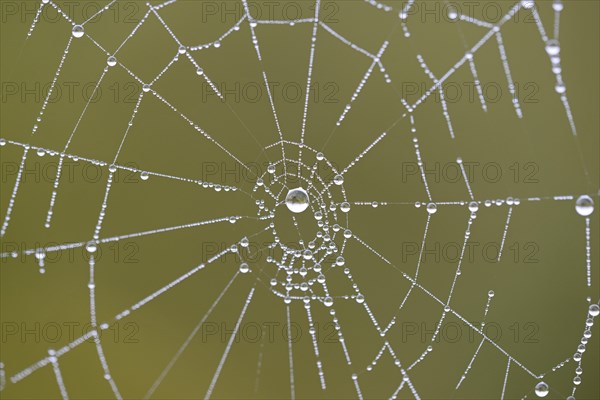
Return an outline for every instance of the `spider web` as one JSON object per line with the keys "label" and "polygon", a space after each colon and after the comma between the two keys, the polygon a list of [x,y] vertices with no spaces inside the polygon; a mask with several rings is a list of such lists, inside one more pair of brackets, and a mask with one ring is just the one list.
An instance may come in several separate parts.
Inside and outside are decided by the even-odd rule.
{"label": "spider web", "polygon": [[[585,377],[597,373],[598,348],[592,331],[598,308],[597,262],[593,257],[593,204],[598,200],[597,169],[587,168],[592,154],[577,127],[563,76],[564,53],[559,41],[561,15],[570,9],[561,3],[524,1],[508,4],[494,23],[463,12],[455,5],[439,3],[448,24],[417,20],[419,3],[348,2],[348,26],[325,15],[332,3],[319,0],[307,8],[314,15],[296,19],[261,18],[253,14],[255,3],[241,2],[241,16],[230,24],[219,23],[206,43],[190,42],[183,20],[192,2],[147,3],[134,28],[94,26],[92,22],[111,10],[116,0],[84,19],[68,14],[63,3],[43,0],[26,35],[33,42],[41,29],[63,47],[31,132],[2,133],[3,160],[13,156],[17,166],[14,182],[3,179],[2,239],[24,240],[17,250],[2,251],[3,312],[35,300],[34,310],[62,321],[67,317],[89,322],[88,332],[58,345],[26,342],[9,349],[3,342],[0,387],[8,397],[40,392],[42,396],[80,397],[91,394],[114,398],[193,397],[272,397],[503,398],[598,396],[600,388]],[[553,183],[531,188],[474,183],[470,162],[499,152],[511,150],[512,133],[501,139],[491,121],[499,122],[526,138],[520,145],[529,146],[541,137],[559,137],[560,148],[544,161]],[[510,29],[537,38],[531,58],[551,72],[550,92],[540,108],[523,102],[509,55]],[[348,58],[349,83],[342,83],[343,104],[323,105],[312,101],[319,65],[340,67],[335,50]],[[490,317],[507,325],[515,315],[540,323],[549,338],[535,348],[490,335]],[[228,99],[227,86],[219,84],[221,69],[253,75],[266,91],[262,101],[244,110]],[[139,90],[131,103],[95,110],[94,96],[114,76],[133,80]],[[129,270],[100,256],[100,250],[134,238],[151,257],[151,268],[137,265]],[[51,98],[67,74],[78,76],[95,73],[87,102],[76,106],[52,103]],[[508,241],[523,232],[536,236],[551,255],[534,267],[518,265]],[[302,61],[302,75],[291,72],[304,88],[301,100],[291,106],[277,99],[275,81],[289,71],[283,52]],[[115,323],[135,319],[156,337],[134,347],[105,340]],[[282,321],[283,344],[267,343],[263,329],[259,343],[238,341],[249,321],[266,321]],[[444,88],[452,79],[473,81],[475,108],[453,107]],[[35,154],[57,164],[51,185],[27,185],[27,168]],[[92,187],[64,180],[68,163],[97,166],[107,175]],[[495,239],[498,248],[492,268],[468,261],[475,236]],[[418,35],[445,25],[461,44],[448,54],[435,41],[428,52]],[[508,98],[492,105],[481,80],[487,69],[499,68]],[[218,160],[237,169],[233,176],[198,177],[198,160]],[[432,262],[427,243],[446,241],[458,238],[456,259]],[[218,345],[199,342],[207,321],[229,321],[228,333]],[[295,215],[286,208],[286,194],[301,185],[310,197],[307,213]],[[461,178],[448,186],[431,177],[430,159],[451,164]],[[462,325],[474,339],[454,347],[444,335],[449,322]],[[494,114],[494,107],[503,110],[481,125],[492,132],[474,136],[469,124],[474,113]],[[418,341],[404,341],[408,321],[433,321]],[[82,248],[84,256],[70,264],[49,262],[53,254]],[[399,160],[414,163],[417,178],[413,184],[399,181]],[[199,105],[186,87],[192,80],[211,92],[210,100]],[[426,88],[415,95],[403,94],[402,83],[427,77]],[[226,244],[210,254],[198,247],[198,236]],[[417,245],[414,259],[404,259],[398,245],[412,239]],[[49,8],[60,17],[57,26],[46,27],[42,17]],[[332,327],[334,343],[324,342],[318,328],[328,322]],[[43,232],[21,218],[39,215],[43,204]],[[539,118],[559,128],[540,137]],[[237,126],[210,114],[220,107]],[[217,58],[224,51],[241,60],[240,65]],[[307,334],[294,342],[294,326],[305,326]],[[139,39],[147,29],[166,36]],[[290,42],[279,48],[272,39],[278,35]],[[75,381],[81,379],[93,388],[92,394]],[[565,177],[556,177],[554,168],[566,169]],[[70,129],[57,128],[62,115]],[[78,198],[72,188],[91,192]],[[264,170],[253,168],[257,160],[268,166]],[[556,224],[536,223],[558,216]],[[527,122],[528,108],[538,121]],[[124,175],[137,177],[131,186]],[[585,128],[598,133],[593,122]],[[27,242],[35,234],[39,244]]]}

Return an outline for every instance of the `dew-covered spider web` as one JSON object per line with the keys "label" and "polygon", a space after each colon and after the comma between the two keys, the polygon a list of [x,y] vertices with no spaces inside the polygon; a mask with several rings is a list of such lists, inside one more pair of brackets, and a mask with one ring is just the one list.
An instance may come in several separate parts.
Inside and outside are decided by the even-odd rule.
{"label": "dew-covered spider web", "polygon": [[44,0],[40,2],[4,2],[2,25],[2,163],[0,272],[2,325],[0,384],[1,398],[475,398],[596,398],[600,397],[597,317],[599,313],[598,212],[599,181],[598,2],[583,1],[420,2],[336,1],[227,1],[75,2]]}

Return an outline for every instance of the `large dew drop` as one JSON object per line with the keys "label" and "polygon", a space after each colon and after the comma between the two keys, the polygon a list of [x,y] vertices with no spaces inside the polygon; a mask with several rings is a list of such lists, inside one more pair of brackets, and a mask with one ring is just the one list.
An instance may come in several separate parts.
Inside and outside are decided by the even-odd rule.
{"label": "large dew drop", "polygon": [[242,273],[248,273],[250,269],[248,264],[244,262],[240,264],[239,271]]}
{"label": "large dew drop", "polygon": [[435,214],[437,211],[437,205],[434,203],[429,203],[426,208],[428,213],[431,214]]}
{"label": "large dew drop", "polygon": [[549,39],[546,43],[545,49],[548,55],[551,56],[557,56],[560,52],[560,46],[558,41],[554,39]]}
{"label": "large dew drop", "polygon": [[308,194],[305,189],[299,187],[289,191],[286,197],[285,201],[287,208],[291,211],[295,213],[300,213],[304,211],[308,208],[309,204],[309,198]]}
{"label": "large dew drop", "polygon": [[91,241],[86,244],[86,249],[89,253],[93,253],[96,252],[97,248],[96,242],[92,241]]}
{"label": "large dew drop", "polygon": [[575,207],[578,214],[582,216],[588,216],[593,213],[594,209],[594,203],[591,197],[587,195],[581,195],[576,201],[576,205]]}
{"label": "large dew drop", "polygon": [[469,210],[472,212],[477,212],[479,208],[479,203],[475,201],[471,201],[468,206]]}
{"label": "large dew drop", "polygon": [[563,10],[563,5],[561,0],[554,0],[552,7],[554,11],[559,12]]}
{"label": "large dew drop", "polygon": [[82,25],[74,25],[72,29],[72,33],[73,37],[77,38],[81,38],[84,34],[84,29]]}
{"label": "large dew drop", "polygon": [[545,397],[549,392],[549,387],[544,381],[540,382],[535,386],[535,392],[538,397]]}

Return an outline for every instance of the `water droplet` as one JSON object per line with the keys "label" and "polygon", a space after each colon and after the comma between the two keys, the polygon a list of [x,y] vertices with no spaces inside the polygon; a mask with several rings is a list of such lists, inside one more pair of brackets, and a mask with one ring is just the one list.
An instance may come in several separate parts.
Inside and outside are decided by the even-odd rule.
{"label": "water droplet", "polygon": [[352,237],[352,233],[351,230],[347,229],[344,232],[344,237],[346,238],[350,238]]}
{"label": "water droplet", "polygon": [[74,25],[72,29],[72,33],[73,37],[77,38],[81,38],[84,34],[84,29],[82,25]]}
{"label": "water droplet", "polygon": [[593,318],[587,318],[586,321],[586,326],[590,327],[594,325],[594,321]]}
{"label": "water droplet", "polygon": [[435,214],[437,211],[437,205],[434,203],[429,203],[427,206],[427,212],[430,214]]}
{"label": "water droplet", "polygon": [[456,20],[458,17],[458,13],[456,9],[454,8],[449,8],[448,11],[448,18],[452,21]]}
{"label": "water droplet", "polygon": [[551,39],[546,42],[546,44],[545,49],[548,55],[553,56],[557,56],[560,52],[560,47],[559,42],[555,39]]}
{"label": "water droplet", "polygon": [[0,146],[5,146],[7,142],[6,141],[5,139],[0,139]]}
{"label": "water droplet", "polygon": [[276,169],[275,165],[270,164],[269,166],[268,164],[267,171],[268,173],[273,174],[275,173]]}
{"label": "water droplet", "polygon": [[116,57],[112,56],[109,56],[107,60],[107,65],[110,67],[112,67],[116,65],[117,64],[117,60]]}
{"label": "water droplet", "polygon": [[338,257],[337,257],[336,261],[336,265],[341,266],[343,266],[345,264],[345,260],[344,257],[340,256]]}
{"label": "water droplet", "polygon": [[356,297],[356,302],[360,304],[364,303],[364,295],[360,294],[359,293]]}
{"label": "water droplet", "polygon": [[338,174],[338,175],[335,176],[333,182],[337,185],[342,185],[344,181],[344,180],[343,176]]}
{"label": "water droplet", "polygon": [[90,253],[92,253],[96,252],[97,248],[97,246],[95,242],[91,241],[86,244],[86,250]]}
{"label": "water droplet", "polygon": [[581,195],[576,201],[576,205],[575,207],[578,214],[582,216],[588,216],[593,213],[594,209],[594,203],[591,197],[587,195]]}
{"label": "water droplet", "polygon": [[350,210],[350,204],[347,202],[343,202],[340,206],[341,211],[345,213],[349,212]]}
{"label": "water droplet", "polygon": [[468,207],[471,212],[477,212],[479,208],[479,204],[475,201],[473,201],[469,203]]}
{"label": "water droplet", "polygon": [[185,54],[187,51],[186,47],[182,45],[178,48],[178,53],[181,54]]}
{"label": "water droplet", "polygon": [[239,271],[242,273],[248,273],[250,269],[248,264],[244,262],[240,264]]}
{"label": "water droplet", "polygon": [[535,386],[535,392],[538,397],[545,397],[549,392],[549,387],[544,381],[540,382]]}
{"label": "water droplet", "polygon": [[600,306],[597,304],[591,304],[589,307],[589,314],[594,317],[598,316],[600,313]]}
{"label": "water droplet", "polygon": [[245,237],[241,239],[240,244],[241,246],[245,248],[249,246],[249,239],[246,237]]}
{"label": "water droplet", "polygon": [[522,6],[526,9],[530,9],[534,7],[534,0],[522,0],[521,2]]}
{"label": "water droplet", "polygon": [[300,213],[304,211],[308,208],[309,204],[309,197],[307,192],[303,188],[299,187],[289,191],[287,195],[285,200],[287,208],[292,212],[296,213]]}
{"label": "water droplet", "polygon": [[150,90],[150,85],[148,84],[144,84],[142,88],[143,92],[149,92]]}
{"label": "water droplet", "polygon": [[310,260],[313,256],[312,251],[308,249],[305,249],[303,253],[303,258],[306,260]]}
{"label": "water droplet", "polygon": [[44,249],[37,249],[35,253],[35,255],[36,259],[41,260],[43,260],[45,257],[46,256],[45,251]]}
{"label": "water droplet", "polygon": [[576,385],[582,384],[581,383],[581,377],[577,376],[576,375],[573,379],[573,383]]}
{"label": "water droplet", "polygon": [[41,149],[38,149],[37,151],[37,155],[41,157],[45,155],[46,154],[45,150]]}
{"label": "water droplet", "polygon": [[566,92],[566,86],[564,84],[560,83],[555,86],[555,90],[558,94],[562,94]]}
{"label": "water droplet", "polygon": [[563,5],[561,0],[554,0],[553,4],[552,6],[553,10],[558,12],[563,10]]}
{"label": "water droplet", "polygon": [[490,290],[488,293],[488,295],[491,299],[492,296],[493,298],[495,294],[493,290]]}
{"label": "water droplet", "polygon": [[329,296],[328,296],[324,298],[324,305],[328,307],[331,307],[333,304],[333,299]]}
{"label": "water droplet", "polygon": [[322,274],[320,274],[317,278],[318,283],[324,283],[326,279],[324,275]]}
{"label": "water droplet", "polygon": [[142,172],[141,172],[140,176],[141,180],[146,181],[149,179],[149,175],[148,172],[144,171]]}
{"label": "water droplet", "polygon": [[202,68],[198,67],[196,71],[197,75],[201,76],[202,74],[203,76],[204,72]]}
{"label": "water droplet", "polygon": [[324,158],[324,154],[320,152],[316,154],[316,159],[320,161],[322,161]]}

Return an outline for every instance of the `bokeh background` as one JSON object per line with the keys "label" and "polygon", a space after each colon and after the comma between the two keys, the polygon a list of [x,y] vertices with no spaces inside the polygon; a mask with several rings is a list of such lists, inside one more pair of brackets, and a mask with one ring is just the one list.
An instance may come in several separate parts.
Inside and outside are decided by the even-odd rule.
{"label": "bokeh background", "polygon": [[[579,135],[572,135],[540,35],[529,11],[521,11],[501,29],[524,118],[517,119],[494,37],[474,55],[489,110],[483,113],[467,64],[456,71],[444,86],[456,139],[451,139],[439,99],[433,95],[413,112],[433,199],[438,202],[469,200],[464,180],[456,179],[456,157],[473,164],[471,184],[476,200],[519,198],[522,204],[514,207],[501,262],[485,250],[502,239],[508,206],[481,208],[471,230],[472,253],[464,260],[451,307],[470,321],[481,322],[489,290],[496,292],[487,317],[489,335],[509,354],[550,385],[549,398],[564,399],[571,393],[576,365],[572,360],[554,373],[550,369],[573,355],[582,336],[589,303],[599,301],[598,209],[591,216],[592,287],[586,285],[585,252],[585,219],[575,212],[574,201],[526,202],[527,197],[590,194],[598,206],[599,170],[599,2],[568,1],[560,18],[561,70]],[[439,78],[483,36],[488,29],[447,19],[448,2],[417,2],[407,24],[411,37],[405,38],[397,13],[405,3],[389,2],[395,11],[386,12],[364,1],[321,1],[321,14],[328,25],[353,43],[375,54],[385,40],[390,42],[381,60],[392,81],[389,85],[377,66],[339,128],[336,123],[372,60],[319,29],[305,135],[306,144],[342,169],[385,130],[389,135],[345,175],[344,189],[350,201],[411,203],[383,206],[352,206],[348,228],[394,264],[393,268],[351,239],[345,251],[346,263],[377,320],[384,326],[393,317],[410,286],[399,271],[414,275],[427,214],[424,207],[414,208],[414,202],[428,200],[418,173],[410,124],[399,98],[414,102],[432,85],[416,58],[420,54]],[[19,252],[18,258],[0,258],[2,399],[47,399],[61,397],[52,368],[46,365],[16,384],[11,377],[89,330],[88,255],[82,247],[46,254],[44,275],[34,255],[21,255],[22,250],[90,240],[100,211],[109,167],[70,159],[62,177],[50,229],[44,227],[59,158],[30,151],[1,253]],[[111,324],[101,340],[112,374],[124,398],[142,399],[238,268],[240,260],[230,253],[116,324],[113,316],[243,238],[257,233],[266,226],[262,221],[246,217],[233,224],[229,222],[122,240],[99,246],[95,276],[97,319]],[[263,173],[269,161],[279,160],[278,135],[261,72],[267,73],[284,139],[300,141],[312,24],[259,25],[256,30],[263,58],[260,63],[252,45],[249,24],[245,22],[219,46],[191,53],[226,98],[220,101],[183,55],[154,84],[152,88],[256,172]],[[110,237],[228,216],[256,216],[256,205],[250,196],[256,179],[151,93],[145,94],[117,161],[133,170],[116,172],[101,236]],[[73,40],[36,134],[30,134],[71,34],[71,25],[46,4],[31,37],[26,37],[40,2],[2,0],[0,137],[61,152],[106,65],[106,56],[89,37],[112,54],[148,11],[145,1],[120,1],[85,25],[85,37]],[[185,399],[204,397],[251,287],[257,288],[242,323],[242,335],[232,348],[213,393],[213,398],[288,398],[290,394],[286,306],[268,290],[272,270],[263,254],[252,258],[251,273],[237,278],[152,397]],[[290,314],[299,333],[293,345],[296,398],[356,398],[351,373],[360,373],[359,382],[365,398],[389,398],[403,377],[387,353],[370,372],[363,372],[384,344],[366,311],[353,300],[336,299],[335,308],[354,365],[348,366],[326,307],[319,303],[312,306],[327,389],[321,390],[303,304],[293,301]],[[462,385],[455,390],[481,339],[459,319],[449,314],[433,351],[409,373],[421,399],[500,399],[508,357],[485,342]],[[76,130],[68,153],[109,163],[113,160],[143,87],[119,64],[108,71]],[[431,220],[428,241],[430,252],[421,264],[419,282],[442,300],[449,294],[469,213],[465,206],[440,206]],[[182,43],[191,46],[214,41],[243,15],[242,3],[230,1],[179,1],[158,11]],[[414,362],[429,344],[443,308],[420,291],[413,291],[387,338],[405,368]],[[177,53],[178,46],[155,16],[151,15],[118,52],[117,60],[145,82],[152,81]],[[93,343],[84,343],[58,360],[70,398],[103,399],[115,397],[106,381]],[[577,399],[599,399],[600,352],[597,323],[584,355]],[[4,220],[24,148],[9,143],[0,149],[2,172],[0,217]],[[307,1],[251,2],[264,20],[312,17],[315,4]],[[535,398],[534,387],[538,381],[512,363],[504,398]],[[452,3],[474,17],[494,22],[515,4],[510,1]],[[55,2],[75,21],[83,21],[108,2]],[[137,170],[237,186],[240,191],[218,192],[193,183],[152,176],[145,182]],[[354,293],[340,269],[328,273],[328,287],[336,296]],[[555,19],[551,1],[537,1],[537,8],[548,33]],[[268,232],[251,237],[251,250],[273,240]],[[289,243],[297,239],[296,231],[282,223],[281,234]],[[406,386],[397,398],[413,398]]]}

